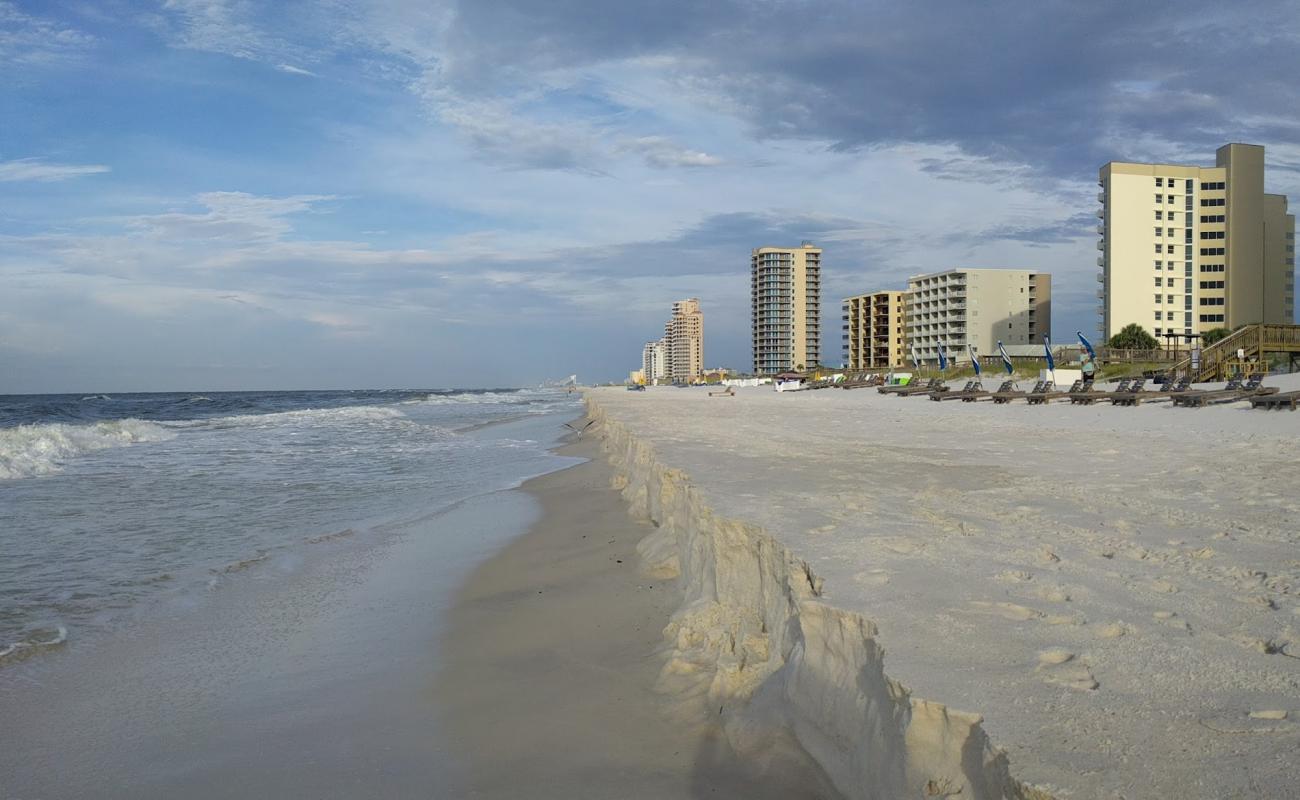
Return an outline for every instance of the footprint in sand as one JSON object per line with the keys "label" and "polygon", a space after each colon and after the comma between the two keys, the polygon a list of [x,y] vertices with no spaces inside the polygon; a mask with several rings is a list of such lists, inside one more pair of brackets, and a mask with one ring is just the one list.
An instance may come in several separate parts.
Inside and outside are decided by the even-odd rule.
{"label": "footprint in sand", "polygon": [[891,574],[888,570],[880,569],[876,569],[858,573],[854,575],[854,581],[860,585],[867,586],[882,586],[888,584],[891,579]]}
{"label": "footprint in sand", "polygon": [[1122,622],[1117,622],[1100,626],[1094,630],[1097,638],[1106,639],[1114,639],[1119,638],[1135,631],[1132,627]]}
{"label": "footprint in sand", "polygon": [[1170,594],[1177,593],[1179,590],[1177,586],[1170,582],[1162,579],[1157,579],[1151,583],[1151,589],[1159,593]]}
{"label": "footprint in sand", "polygon": [[1080,691],[1091,691],[1096,689],[1099,685],[1087,664],[1070,651],[1062,649],[1050,649],[1039,653],[1036,671],[1049,683]]}
{"label": "footprint in sand", "polygon": [[1038,598],[1046,601],[1059,603],[1070,602],[1071,598],[1071,593],[1060,585],[1040,586],[1034,593]]}
{"label": "footprint in sand", "polygon": [[1009,570],[998,574],[995,579],[1002,582],[1027,582],[1033,579],[1032,573],[1024,570]]}
{"label": "footprint in sand", "polygon": [[996,616],[1013,621],[1025,621],[1045,618],[1045,614],[1040,611],[1020,605],[1008,602],[969,601],[969,604],[974,612]]}
{"label": "footprint in sand", "polygon": [[1152,616],[1158,621],[1174,629],[1190,632],[1190,626],[1186,622],[1179,618],[1176,612],[1162,610],[1154,612]]}

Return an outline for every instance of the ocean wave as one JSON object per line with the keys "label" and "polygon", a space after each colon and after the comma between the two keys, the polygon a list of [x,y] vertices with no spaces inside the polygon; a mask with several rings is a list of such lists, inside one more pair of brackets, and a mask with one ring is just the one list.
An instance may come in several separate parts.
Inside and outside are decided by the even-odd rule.
{"label": "ocean wave", "polygon": [[403,402],[412,404],[444,405],[479,404],[524,404],[546,399],[541,393],[515,390],[510,391],[461,392],[449,393],[430,393],[423,397]]}
{"label": "ocean wave", "polygon": [[30,631],[24,638],[0,647],[0,666],[8,661],[17,661],[43,649],[60,645],[66,642],[68,637],[67,629],[61,626],[50,628]]}
{"label": "ocean wave", "polygon": [[407,419],[406,415],[396,408],[385,406],[352,406],[330,409],[306,409],[258,414],[248,414],[180,421],[168,423],[170,427],[201,427],[218,429],[236,427],[268,427],[288,425],[311,426],[381,422]]}
{"label": "ocean wave", "polygon": [[110,396],[103,394],[93,395],[85,396],[80,399],[83,401],[88,401],[95,400],[102,401],[113,400]]}
{"label": "ocean wave", "polygon": [[105,421],[87,425],[76,425],[59,423],[20,425],[12,428],[0,429],[0,480],[42,476],[59,472],[67,461],[84,454],[108,448],[127,446],[138,443],[166,441],[175,437],[175,433],[160,425],[138,419],[128,418],[120,420]]}

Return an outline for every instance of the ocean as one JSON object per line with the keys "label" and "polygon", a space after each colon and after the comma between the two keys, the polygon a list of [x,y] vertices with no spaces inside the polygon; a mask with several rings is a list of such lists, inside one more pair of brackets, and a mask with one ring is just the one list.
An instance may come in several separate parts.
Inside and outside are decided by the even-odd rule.
{"label": "ocean", "polygon": [[197,595],[221,591],[234,575],[249,570],[290,572],[311,548],[344,538],[371,542],[409,521],[421,519],[473,496],[508,488],[566,462],[548,452],[579,405],[574,396],[559,390],[512,390],[239,392],[0,396],[0,668],[115,630],[157,603],[185,603]]}
{"label": "ocean", "polygon": [[582,408],[578,396],[555,389],[261,392],[19,396],[0,397],[0,720],[0,797],[122,798],[458,796],[466,791],[427,686],[440,665],[445,614],[473,569],[530,526],[540,512],[532,496],[514,489],[527,479],[576,463],[552,452]]}

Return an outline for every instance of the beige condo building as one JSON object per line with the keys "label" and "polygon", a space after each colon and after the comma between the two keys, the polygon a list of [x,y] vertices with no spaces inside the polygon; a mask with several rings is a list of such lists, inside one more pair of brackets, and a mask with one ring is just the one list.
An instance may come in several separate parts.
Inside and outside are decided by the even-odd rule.
{"label": "beige condo building", "polygon": [[1227,144],[1217,150],[1215,167],[1111,162],[1100,168],[1098,267],[1100,330],[1106,340],[1132,322],[1159,336],[1198,334],[1214,328],[1254,323],[1292,323],[1294,316],[1294,215],[1288,213],[1286,196],[1264,193],[1264,147],[1250,144]]}
{"label": "beige condo building", "polygon": [[666,344],[664,338],[659,340],[646,343],[643,348],[642,359],[642,372],[645,384],[654,385],[664,380],[667,376],[666,367]]}
{"label": "beige condo building", "polygon": [[879,291],[845,298],[842,303],[842,322],[845,365],[850,371],[898,367],[904,364],[904,291]]}
{"label": "beige condo building", "polygon": [[756,374],[769,375],[791,370],[805,369],[821,363],[820,339],[821,333],[820,321],[821,249],[806,241],[796,248],[758,247],[751,252],[751,309],[753,369]]}
{"label": "beige condo building", "polygon": [[703,315],[697,297],[673,302],[671,317],[665,325],[663,368],[664,375],[672,382],[692,383],[703,374]]}
{"label": "beige condo building", "polygon": [[1051,332],[1051,274],[1029,270],[1003,269],[953,269],[911,277],[905,303],[905,355],[910,360],[913,347],[922,363],[936,363],[941,344],[950,360],[969,360],[968,346],[973,345],[978,355],[990,355],[996,352],[997,341],[1018,345],[1042,343]]}

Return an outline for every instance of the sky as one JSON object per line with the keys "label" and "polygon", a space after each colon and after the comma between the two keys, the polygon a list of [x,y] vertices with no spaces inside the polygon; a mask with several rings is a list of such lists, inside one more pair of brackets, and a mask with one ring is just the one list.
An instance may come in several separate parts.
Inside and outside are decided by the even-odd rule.
{"label": "sky", "polygon": [[752,247],[812,241],[823,248],[824,354],[840,358],[839,298],[906,285],[908,275],[957,267],[1028,268],[1052,273],[1055,339],[1096,331],[1097,169],[1109,160],[1212,164],[1214,149],[1232,140],[1266,145],[1266,189],[1300,199],[1300,2],[871,2],[867,0],[478,0],[463,2],[399,0],[98,0],[51,2],[0,1],[0,393],[214,389],[523,386],[576,373],[582,381],[620,380],[639,365],[641,344],[658,336],[674,299],[701,298],[707,365],[749,369],[749,257]]}

